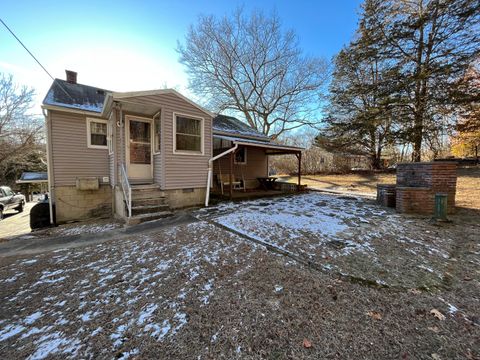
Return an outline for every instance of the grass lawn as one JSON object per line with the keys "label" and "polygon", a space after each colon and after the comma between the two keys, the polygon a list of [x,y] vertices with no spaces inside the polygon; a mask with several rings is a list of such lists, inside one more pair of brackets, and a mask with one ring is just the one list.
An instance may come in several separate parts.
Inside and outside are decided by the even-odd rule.
{"label": "grass lawn", "polygon": [[[377,173],[365,174],[358,173],[354,174],[334,175],[306,175],[302,176],[302,184],[305,184],[312,188],[349,191],[376,194],[376,185],[380,183],[382,184],[395,183],[396,179],[395,173]],[[457,190],[456,204],[460,207],[475,209],[480,209],[480,167],[464,169],[458,169]],[[296,182],[296,176],[284,177],[284,179],[290,182]]]}
{"label": "grass lawn", "polygon": [[[480,251],[478,218],[471,209],[452,216],[452,223],[433,224],[426,217],[406,216],[376,205],[373,200],[310,192],[302,195],[224,204],[191,212],[197,221],[125,234],[103,243],[18,256],[0,256],[0,359],[59,359],[345,359],[475,359],[479,357],[480,314]],[[78,233],[73,226],[67,234]],[[87,232],[88,228],[80,226],[78,231]]]}

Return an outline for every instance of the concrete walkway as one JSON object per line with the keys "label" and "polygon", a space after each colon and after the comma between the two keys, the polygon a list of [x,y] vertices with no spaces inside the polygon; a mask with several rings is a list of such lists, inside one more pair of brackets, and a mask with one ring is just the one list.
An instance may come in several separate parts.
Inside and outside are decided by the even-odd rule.
{"label": "concrete walkway", "polygon": [[187,212],[177,212],[174,216],[127,227],[119,228],[107,231],[96,233],[85,233],[72,235],[54,236],[19,236],[8,241],[0,242],[0,258],[5,257],[21,255],[29,255],[66,248],[73,248],[102,243],[111,240],[117,240],[141,233],[145,233],[157,230],[161,228],[198,221]]}
{"label": "concrete walkway", "polygon": [[5,218],[2,220],[0,220],[0,241],[16,236],[27,234],[31,232],[30,223],[30,209],[38,202],[27,202],[23,212],[19,213],[15,210],[9,210],[4,214]]}

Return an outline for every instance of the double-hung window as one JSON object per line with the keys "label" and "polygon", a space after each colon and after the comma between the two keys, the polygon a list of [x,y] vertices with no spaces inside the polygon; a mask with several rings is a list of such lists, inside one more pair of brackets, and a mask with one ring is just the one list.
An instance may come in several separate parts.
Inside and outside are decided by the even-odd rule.
{"label": "double-hung window", "polygon": [[108,149],[107,141],[108,137],[107,120],[100,119],[96,119],[89,118],[87,121],[87,143],[89,148]]}
{"label": "double-hung window", "polygon": [[174,151],[177,153],[182,153],[203,154],[203,119],[187,116],[175,114],[174,117]]}

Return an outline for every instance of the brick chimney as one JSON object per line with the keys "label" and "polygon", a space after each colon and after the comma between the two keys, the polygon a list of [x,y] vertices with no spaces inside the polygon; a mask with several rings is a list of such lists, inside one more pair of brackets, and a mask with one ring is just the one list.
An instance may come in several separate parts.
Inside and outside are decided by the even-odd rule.
{"label": "brick chimney", "polygon": [[77,83],[77,72],[76,72],[69,70],[65,70],[66,74],[66,80],[68,83],[75,84]]}

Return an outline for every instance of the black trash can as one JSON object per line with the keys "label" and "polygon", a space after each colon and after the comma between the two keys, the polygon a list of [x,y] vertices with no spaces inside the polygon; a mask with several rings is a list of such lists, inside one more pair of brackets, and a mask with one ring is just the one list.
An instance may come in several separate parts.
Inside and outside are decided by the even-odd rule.
{"label": "black trash can", "polygon": [[[50,213],[49,200],[47,199],[35,204],[30,211],[30,226],[32,230],[40,229],[51,226],[50,221]],[[53,212],[55,215],[55,211],[53,207]],[[55,223],[55,217],[54,220]]]}

